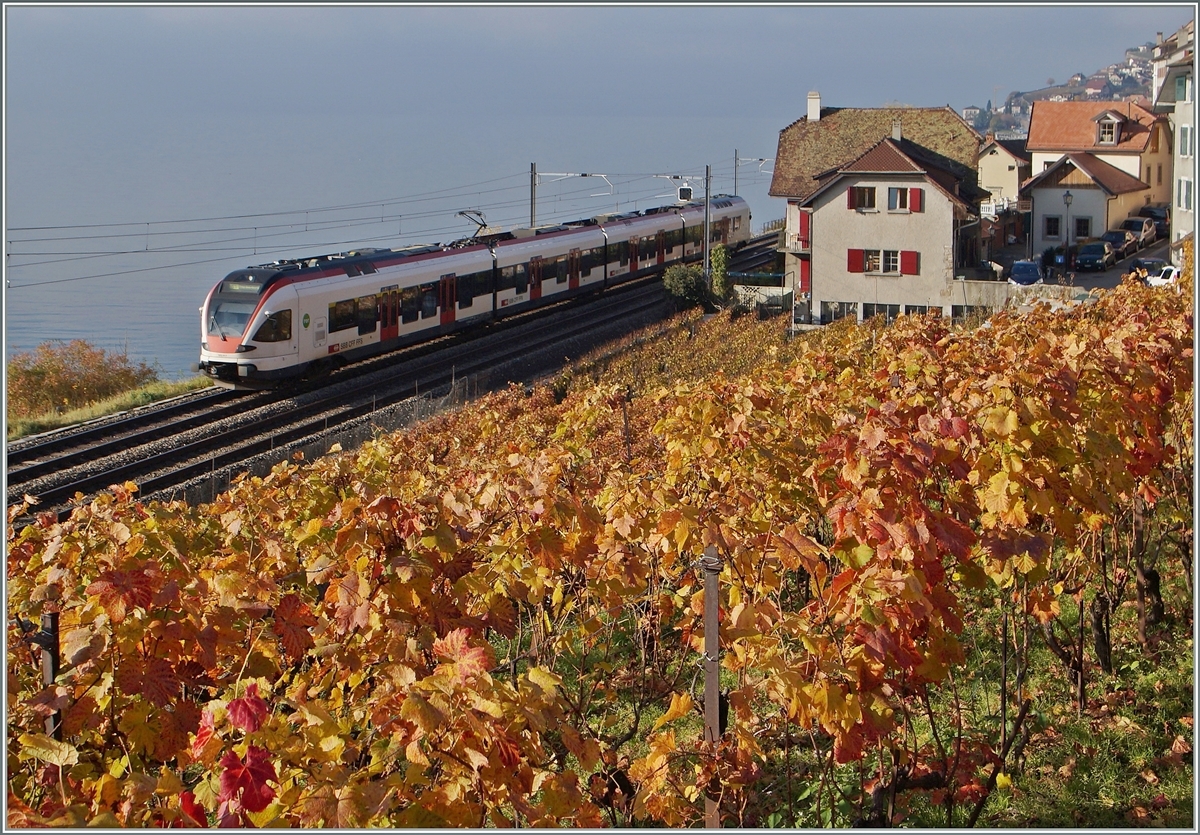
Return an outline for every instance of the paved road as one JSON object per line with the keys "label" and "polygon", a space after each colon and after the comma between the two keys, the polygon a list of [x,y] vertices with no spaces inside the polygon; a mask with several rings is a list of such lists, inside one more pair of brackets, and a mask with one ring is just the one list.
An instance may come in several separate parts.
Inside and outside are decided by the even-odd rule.
{"label": "paved road", "polygon": [[1161,239],[1145,249],[1119,261],[1115,267],[1102,272],[1075,271],[1075,286],[1085,289],[1105,288],[1110,289],[1119,285],[1123,275],[1131,271],[1131,262],[1138,257],[1152,258],[1159,258],[1169,262],[1168,253],[1168,243],[1167,239]]}

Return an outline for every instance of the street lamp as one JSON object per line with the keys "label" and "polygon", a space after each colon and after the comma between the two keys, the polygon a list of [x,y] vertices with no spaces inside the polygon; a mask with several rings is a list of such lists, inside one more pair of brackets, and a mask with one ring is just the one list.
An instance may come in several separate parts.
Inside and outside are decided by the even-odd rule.
{"label": "street lamp", "polygon": [[1063,201],[1066,207],[1066,231],[1065,238],[1066,244],[1064,260],[1064,266],[1067,270],[1071,268],[1070,238],[1071,233],[1070,218],[1070,208],[1073,198],[1073,196],[1068,189],[1063,195]]}

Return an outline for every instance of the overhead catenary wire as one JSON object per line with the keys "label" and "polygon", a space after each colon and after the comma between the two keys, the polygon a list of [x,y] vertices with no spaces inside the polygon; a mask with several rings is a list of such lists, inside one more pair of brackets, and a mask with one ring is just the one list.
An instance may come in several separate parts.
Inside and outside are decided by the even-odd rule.
{"label": "overhead catenary wire", "polygon": [[[449,208],[416,206],[437,201],[459,200],[453,205],[462,209],[462,198],[512,193],[512,198],[470,203],[469,208],[487,211],[499,227],[520,225],[529,200],[524,191],[525,173],[401,198],[378,199],[317,208],[208,217],[183,220],[49,226],[13,227],[12,232],[112,230],[127,227],[130,231],[10,239],[6,265],[11,289],[142,274],[231,261],[246,257],[261,258],[306,247],[344,246],[417,237],[426,238],[458,235],[465,231],[459,225],[424,228],[405,234],[400,230],[339,241],[297,240],[291,244],[280,240],[325,232],[390,224],[415,223],[446,214]],[[227,256],[72,276],[13,282],[10,272],[77,261],[115,257],[181,254],[196,252],[229,252]],[[579,188],[563,187],[543,205],[547,223],[576,220],[596,212],[589,184]],[[609,174],[614,180],[615,211],[660,197],[656,192],[662,187],[652,179],[659,174]],[[140,243],[110,250],[49,250],[12,251],[12,243],[72,243],[124,239]],[[154,229],[150,227],[266,219],[295,218],[292,222],[262,223],[193,229]],[[380,215],[314,220],[312,214],[358,210],[380,207]],[[251,232],[248,236],[194,239],[207,234]],[[151,247],[149,241],[174,237],[175,243]],[[12,258],[42,258],[46,260],[12,263]],[[500,188],[481,188],[510,180],[513,185]],[[387,207],[414,207],[388,215]],[[638,180],[650,182],[638,188]],[[306,216],[302,230],[300,216]]]}

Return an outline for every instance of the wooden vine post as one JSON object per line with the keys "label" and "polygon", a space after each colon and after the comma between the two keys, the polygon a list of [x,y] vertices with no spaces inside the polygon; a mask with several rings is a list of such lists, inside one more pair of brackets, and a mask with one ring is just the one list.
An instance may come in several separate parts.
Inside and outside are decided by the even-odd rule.
{"label": "wooden vine post", "polygon": [[[701,565],[705,572],[704,633],[705,686],[704,697],[704,741],[715,746],[720,737],[719,708],[720,695],[719,684],[719,611],[718,580],[722,565],[715,546],[710,545],[705,550]],[[719,786],[709,785],[705,798],[705,828],[720,828],[719,803]]]}

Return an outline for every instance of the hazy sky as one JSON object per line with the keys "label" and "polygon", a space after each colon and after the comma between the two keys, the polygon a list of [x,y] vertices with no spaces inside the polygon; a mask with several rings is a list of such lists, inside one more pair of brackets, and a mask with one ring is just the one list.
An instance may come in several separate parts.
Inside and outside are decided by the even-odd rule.
{"label": "hazy sky", "polygon": [[[652,174],[714,171],[714,192],[733,190],[733,156],[772,158],[780,130],[804,114],[809,90],[818,90],[826,106],[975,106],[1122,60],[1125,49],[1174,32],[1193,14],[1192,4],[1125,4],[917,6],[466,6],[4,6],[6,346],[23,347],[46,329],[32,311],[93,304],[106,293],[140,293],[150,285],[180,297],[180,317],[192,317],[204,291],[228,269],[355,240],[451,239],[474,230],[455,211],[479,207],[498,226],[529,220],[529,163],[548,173],[605,172],[616,185],[573,179],[539,185],[539,221],[656,204],[674,187]],[[268,235],[276,213],[376,203],[377,227],[343,226],[326,234]],[[783,214],[783,201],[767,197],[769,163],[741,166],[739,189],[752,203],[755,225]],[[211,228],[238,229],[201,250],[157,233],[186,228],[158,223],[212,217]],[[94,224],[142,223],[142,238],[96,240]],[[70,243],[37,241],[28,227],[73,226]],[[124,336],[146,313],[125,302]],[[449,189],[466,189],[439,202],[415,197]]]}

